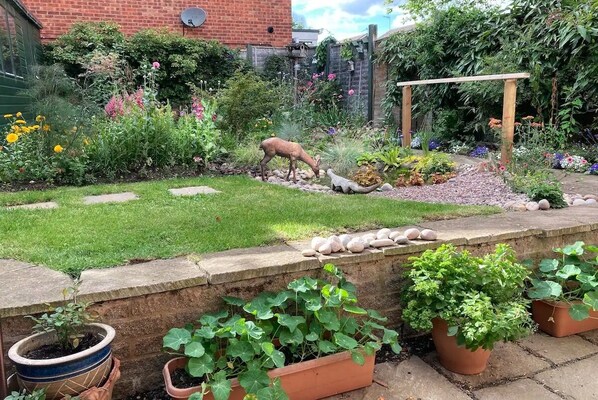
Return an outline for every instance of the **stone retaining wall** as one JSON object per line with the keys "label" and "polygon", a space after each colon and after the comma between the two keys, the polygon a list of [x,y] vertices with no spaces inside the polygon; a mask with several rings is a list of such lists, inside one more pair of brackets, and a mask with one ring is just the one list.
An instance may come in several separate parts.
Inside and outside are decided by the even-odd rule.
{"label": "stone retaining wall", "polygon": [[[375,250],[358,255],[323,256],[318,259],[301,257],[300,250],[307,246],[307,242],[292,243],[287,246],[232,251],[200,257],[188,257],[104,270],[85,271],[82,276],[84,282],[82,298],[96,302],[92,309],[101,315],[102,322],[112,325],[117,331],[113,352],[122,362],[122,378],[117,387],[116,398],[158,387],[162,382],[161,370],[164,362],[171,356],[161,353],[162,337],[171,327],[180,327],[195,320],[203,313],[221,308],[220,296],[227,295],[248,299],[264,290],[275,291],[282,289],[292,280],[307,275],[314,277],[320,276],[322,265],[331,262],[341,267],[348,277],[357,287],[359,296],[364,307],[377,309],[388,317],[391,325],[402,330],[404,335],[410,334],[401,324],[400,292],[404,285],[403,275],[409,257],[417,255],[426,249],[438,247],[442,242],[449,242],[480,255],[491,251],[496,243],[509,243],[523,259],[549,256],[552,248],[581,240],[590,243],[598,243],[598,207],[579,207],[566,210],[541,213],[519,213],[424,223],[420,227],[438,230],[440,240],[436,242],[417,242],[412,245]],[[29,334],[32,323],[21,316],[42,311],[44,307],[41,299],[35,304],[23,304],[17,295],[8,297],[0,294],[0,312],[6,352],[13,343]],[[0,277],[25,271],[29,276],[33,267],[15,263],[11,269],[0,264]],[[22,291],[27,283],[9,275],[8,279]],[[53,297],[45,301],[55,302],[59,298]]]}

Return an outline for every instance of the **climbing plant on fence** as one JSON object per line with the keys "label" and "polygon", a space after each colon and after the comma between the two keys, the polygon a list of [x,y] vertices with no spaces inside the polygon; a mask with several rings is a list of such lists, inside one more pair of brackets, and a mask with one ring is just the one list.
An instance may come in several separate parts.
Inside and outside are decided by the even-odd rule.
{"label": "climbing plant on fence", "polygon": [[[507,11],[487,6],[481,7],[469,2],[459,6],[450,6],[436,10],[428,10],[426,19],[410,32],[396,34],[381,44],[377,62],[389,64],[390,76],[385,104],[388,108],[400,102],[400,89],[394,84],[398,81],[525,71],[531,73],[531,79],[519,87],[518,110],[523,114],[537,115],[542,121],[555,123],[571,137],[585,127],[597,126],[598,88],[595,78],[598,74],[598,3],[588,0],[561,2],[553,0],[514,0]],[[486,131],[488,118],[499,115],[502,102],[502,87],[495,83],[473,83],[459,86],[441,85],[417,88],[413,93],[419,107],[413,111],[420,115],[433,111],[439,121],[454,121],[446,125],[447,135],[475,134],[479,137]]]}

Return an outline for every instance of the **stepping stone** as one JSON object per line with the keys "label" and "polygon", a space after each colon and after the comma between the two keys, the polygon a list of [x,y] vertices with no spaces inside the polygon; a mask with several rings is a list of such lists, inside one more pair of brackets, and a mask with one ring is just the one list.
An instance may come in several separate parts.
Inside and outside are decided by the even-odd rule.
{"label": "stepping stone", "polygon": [[530,379],[523,379],[503,385],[486,388],[474,393],[479,400],[503,400],[507,399],[528,400],[535,400],[539,399],[546,400],[559,400],[562,398],[551,392],[538,383]]}
{"label": "stepping stone", "polygon": [[58,208],[58,204],[55,202],[42,202],[40,203],[34,203],[15,206],[8,207],[6,208],[10,210],[21,209],[53,209]]}
{"label": "stepping stone", "polygon": [[537,334],[521,340],[517,343],[521,346],[547,359],[556,364],[564,363],[572,360],[586,357],[594,354],[598,354],[598,346],[587,341],[578,336],[572,336],[561,338],[555,338],[542,333]]}
{"label": "stepping stone", "polygon": [[139,199],[139,198],[135,193],[129,192],[123,192],[125,193],[120,193],[104,195],[92,196],[87,196],[83,198],[84,204],[90,205],[94,204],[113,203],[126,202]]}
{"label": "stepping stone", "polygon": [[170,193],[175,196],[195,196],[201,194],[216,194],[221,192],[209,187],[205,186],[200,186],[196,187],[189,187],[173,189],[169,189]]}
{"label": "stepping stone", "polygon": [[598,399],[598,381],[596,378],[596,367],[598,364],[598,356],[594,356],[590,358],[568,364],[564,366],[546,371],[536,375],[535,380],[545,385],[554,391],[562,394],[564,398],[582,400]]}

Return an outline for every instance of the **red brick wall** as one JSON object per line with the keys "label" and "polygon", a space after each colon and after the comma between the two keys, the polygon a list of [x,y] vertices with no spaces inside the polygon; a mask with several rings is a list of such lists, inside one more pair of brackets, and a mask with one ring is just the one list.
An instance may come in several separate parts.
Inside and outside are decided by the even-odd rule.
{"label": "red brick wall", "polygon": [[[183,33],[180,15],[183,10],[190,7],[202,7],[207,13],[207,20],[201,28],[185,28],[185,36],[207,39],[215,39],[230,46],[239,47],[248,44],[257,44],[277,46],[285,46],[291,42],[292,17],[291,12],[291,0],[207,0],[201,1],[181,0],[24,0],[25,5],[43,23],[42,39],[47,42],[67,31],[74,22],[85,21],[113,21],[119,24],[123,32],[129,35],[146,28],[166,28]],[[267,30],[271,25],[275,30],[271,35]]]}

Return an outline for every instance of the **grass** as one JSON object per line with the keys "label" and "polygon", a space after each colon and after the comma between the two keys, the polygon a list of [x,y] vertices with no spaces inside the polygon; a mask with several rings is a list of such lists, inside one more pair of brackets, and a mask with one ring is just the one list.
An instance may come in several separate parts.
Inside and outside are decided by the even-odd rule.
{"label": "grass", "polygon": [[[279,243],[286,240],[306,238],[316,234],[325,234],[414,224],[426,219],[437,219],[498,212],[496,208],[420,203],[359,196],[333,196],[306,193],[237,176],[233,177],[177,179],[157,181],[11,193],[0,193],[0,258],[10,258],[41,265],[75,275],[84,269],[101,268],[124,264],[130,260],[164,258],[194,253],[204,253]],[[133,190],[141,199],[126,203],[82,205],[82,196],[122,192]],[[208,185],[223,193],[215,195],[203,195],[187,198],[174,197],[166,190],[170,188]],[[61,207],[51,210],[6,210],[3,206],[54,200]]]}

